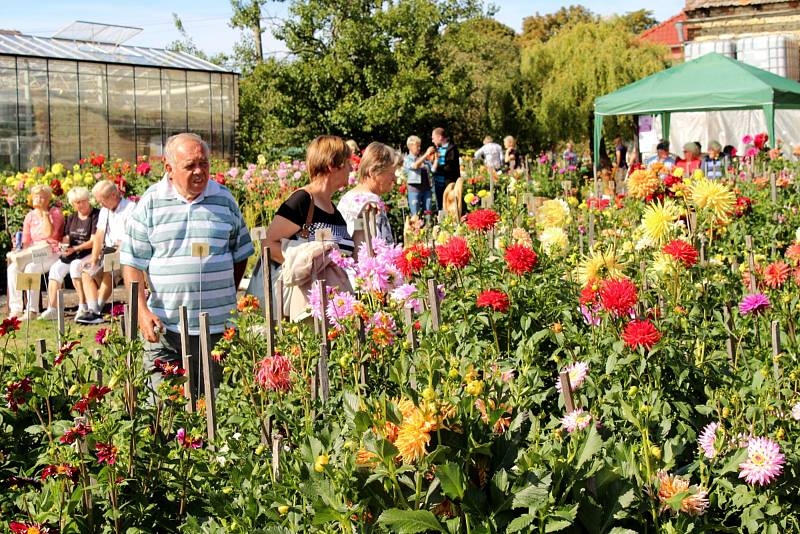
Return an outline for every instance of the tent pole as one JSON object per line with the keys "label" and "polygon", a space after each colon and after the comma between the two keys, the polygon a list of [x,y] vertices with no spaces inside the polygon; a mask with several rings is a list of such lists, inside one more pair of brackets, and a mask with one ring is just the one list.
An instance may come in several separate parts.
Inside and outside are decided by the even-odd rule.
{"label": "tent pole", "polygon": [[670,133],[670,124],[671,114],[668,112],[661,112],[662,135],[662,139],[668,143],[669,143]]}
{"label": "tent pole", "polygon": [[775,112],[774,103],[770,103],[763,106],[763,111],[765,116],[765,120],[767,128],[767,132],[769,137],[769,146],[773,148],[777,147],[777,140],[775,137]]}

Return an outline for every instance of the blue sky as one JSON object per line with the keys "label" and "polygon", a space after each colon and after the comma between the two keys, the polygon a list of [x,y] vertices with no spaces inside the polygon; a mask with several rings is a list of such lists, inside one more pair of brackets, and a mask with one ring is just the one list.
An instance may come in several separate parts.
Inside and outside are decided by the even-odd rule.
{"label": "blue sky", "polygon": [[[229,0],[73,0],[32,0],[25,2],[18,0],[0,0],[2,11],[0,27],[42,36],[50,36],[70,22],[77,20],[143,27],[143,32],[129,41],[132,45],[162,47],[179,37],[172,21],[173,11],[180,16],[187,30],[200,48],[209,53],[230,52],[240,33],[227,25],[231,12]],[[644,8],[653,11],[657,20],[664,20],[679,12],[684,4],[684,0],[667,0],[643,2],[634,0],[591,0],[566,2],[550,0],[494,0],[494,4],[500,8],[495,18],[519,32],[523,18],[536,12],[545,13],[556,11],[562,6],[579,3],[602,15],[625,12]],[[287,3],[267,2],[264,16],[286,17]],[[265,33],[265,52],[282,50],[282,45]]]}

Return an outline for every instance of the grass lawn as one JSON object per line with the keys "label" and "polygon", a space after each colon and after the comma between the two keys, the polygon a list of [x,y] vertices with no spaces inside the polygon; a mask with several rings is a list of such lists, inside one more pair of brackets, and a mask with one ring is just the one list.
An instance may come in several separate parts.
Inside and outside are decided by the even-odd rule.
{"label": "grass lawn", "polygon": [[[48,350],[57,350],[56,343],[57,321],[45,321],[34,319],[30,321],[23,321],[19,330],[16,335],[16,340],[12,340],[9,344],[9,348],[15,351],[22,350],[27,339],[30,346],[34,345],[35,341],[39,339],[45,339]],[[81,325],[76,323],[70,318],[65,321],[65,329],[66,335],[71,337],[76,336],[83,346],[87,348],[94,348],[95,344],[94,338],[97,331],[101,328],[111,326],[110,320],[104,324],[94,325]],[[115,323],[118,327],[118,318]]]}

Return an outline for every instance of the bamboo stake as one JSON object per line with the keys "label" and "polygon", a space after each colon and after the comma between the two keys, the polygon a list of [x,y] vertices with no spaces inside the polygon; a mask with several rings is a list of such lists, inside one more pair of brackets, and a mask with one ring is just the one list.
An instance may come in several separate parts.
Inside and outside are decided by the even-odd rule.
{"label": "bamboo stake", "polygon": [[434,330],[439,330],[441,325],[440,306],[440,300],[439,298],[435,280],[431,278],[427,280],[428,288],[428,296],[432,325]]}
{"label": "bamboo stake", "polygon": [[203,362],[205,402],[205,406],[207,427],[208,446],[210,450],[214,450],[214,443],[216,436],[216,419],[215,396],[212,374],[212,365],[210,332],[208,322],[208,312],[201,312],[199,318],[199,324],[200,350]]}
{"label": "bamboo stake", "polygon": [[748,234],[745,237],[746,246],[748,251],[748,261],[750,284],[750,292],[755,293],[757,289],[754,254],[753,251],[753,245],[752,236]]}
{"label": "bamboo stake", "polygon": [[192,359],[193,355],[190,354],[189,338],[188,315],[187,307],[184,305],[179,306],[179,324],[181,344],[182,365],[186,373],[186,381],[184,384],[184,396],[187,402],[185,408],[187,413],[194,413],[195,396],[193,390],[193,384],[200,378],[195,376],[195,380],[192,380]]}

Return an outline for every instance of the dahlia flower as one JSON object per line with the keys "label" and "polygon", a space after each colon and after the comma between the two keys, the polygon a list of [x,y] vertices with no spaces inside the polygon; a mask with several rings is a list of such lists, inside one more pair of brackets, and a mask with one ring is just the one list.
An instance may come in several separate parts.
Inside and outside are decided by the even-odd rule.
{"label": "dahlia flower", "polygon": [[672,509],[669,501],[674,497],[682,493],[689,493],[689,495],[683,498],[680,505],[680,511],[693,516],[699,516],[704,514],[709,504],[707,497],[709,492],[703,487],[695,485],[690,486],[688,480],[676,475],[670,475],[663,471],[659,471],[656,475],[659,483],[658,498],[661,505],[661,513]]}
{"label": "dahlia flower", "polygon": [[720,427],[719,422],[712,422],[707,425],[703,429],[698,440],[699,446],[706,458],[715,458],[719,452],[716,447],[717,432]]}
{"label": "dahlia flower", "polygon": [[440,264],[444,267],[448,267],[452,266],[460,269],[465,267],[469,262],[471,258],[471,254],[466,239],[457,236],[450,238],[444,245],[436,246],[436,251]]}
{"label": "dahlia flower", "polygon": [[545,254],[549,256],[560,256],[566,253],[569,244],[566,232],[561,227],[547,227],[538,236],[540,243]]}
{"label": "dahlia flower", "polygon": [[578,278],[581,284],[585,285],[591,280],[602,280],[610,278],[616,279],[621,278],[624,265],[618,258],[612,249],[608,252],[596,251],[592,251],[590,256],[584,259],[578,268],[577,273]]}
{"label": "dahlia flower", "polygon": [[673,228],[679,216],[679,210],[677,206],[673,201],[667,199],[662,202],[658,201],[648,204],[643,213],[641,224],[644,234],[644,236],[656,243],[660,243],[666,240]]}
{"label": "dahlia flower", "polygon": [[616,317],[621,317],[625,315],[629,315],[632,309],[637,304],[638,296],[636,285],[627,278],[621,278],[617,280],[611,279],[603,281],[599,292],[602,308]]}
{"label": "dahlia flower", "polygon": [[696,249],[690,244],[685,241],[679,239],[675,239],[663,247],[662,252],[669,255],[686,268],[690,268],[697,263],[698,253]]}
{"label": "dahlia flower", "polygon": [[653,170],[639,169],[630,174],[626,181],[628,194],[634,198],[643,199],[653,194],[658,188],[661,182],[657,174]]}
{"label": "dahlia flower", "polygon": [[691,199],[696,206],[701,209],[706,209],[714,214],[717,219],[724,222],[727,221],[735,203],[736,199],[734,193],[719,181],[702,178],[693,183],[690,187]]}
{"label": "dahlia flower", "polygon": [[747,294],[739,304],[739,310],[742,315],[748,315],[750,314],[759,315],[766,310],[770,308],[770,302],[768,297],[761,293]]}
{"label": "dahlia flower", "polygon": [[649,350],[661,339],[661,334],[649,320],[634,320],[626,324],[622,337],[625,342],[631,349],[635,349],[640,346]]}
{"label": "dahlia flower", "polygon": [[578,408],[562,417],[561,421],[562,425],[570,434],[576,430],[581,430],[585,428],[590,424],[592,417],[588,412],[584,412],[583,408]]}
{"label": "dahlia flower", "polygon": [[770,484],[774,479],[781,475],[785,461],[785,457],[780,451],[779,445],[770,439],[762,437],[750,439],[747,445],[747,457],[746,461],[739,465],[740,473],[738,478],[744,478],[747,483],[752,484],[757,484],[762,486]]}
{"label": "dahlia flower", "polygon": [[479,308],[488,308],[503,313],[508,311],[510,304],[509,298],[504,292],[496,290],[485,290],[479,294],[476,301],[476,306]]}
{"label": "dahlia flower", "polygon": [[512,244],[506,248],[504,256],[508,270],[514,274],[521,275],[530,272],[536,264],[538,258],[536,252],[524,245],[520,244]]}
{"label": "dahlia flower", "polygon": [[768,265],[764,270],[763,275],[765,284],[772,289],[778,289],[785,283],[789,276],[790,272],[790,268],[784,261],[777,261]]}
{"label": "dahlia flower", "polygon": [[569,205],[562,199],[552,199],[544,201],[538,209],[536,216],[538,224],[543,228],[554,227],[564,227],[571,222]]}
{"label": "dahlia flower", "polygon": [[260,386],[269,391],[289,391],[291,387],[290,375],[292,368],[291,361],[277,352],[275,355],[266,357],[257,363],[255,380]]}
{"label": "dahlia flower", "polygon": [[[578,361],[571,364],[563,370],[569,372],[570,390],[575,392],[583,383],[588,375],[589,367],[587,363]],[[556,384],[557,391],[561,392],[561,383],[560,372]]]}
{"label": "dahlia flower", "polygon": [[465,221],[469,229],[475,231],[487,231],[492,229],[500,219],[499,215],[494,211],[490,209],[480,209],[470,213],[465,216]]}

